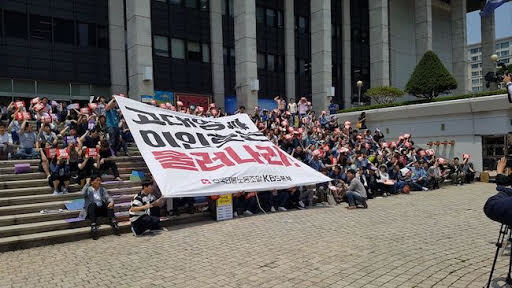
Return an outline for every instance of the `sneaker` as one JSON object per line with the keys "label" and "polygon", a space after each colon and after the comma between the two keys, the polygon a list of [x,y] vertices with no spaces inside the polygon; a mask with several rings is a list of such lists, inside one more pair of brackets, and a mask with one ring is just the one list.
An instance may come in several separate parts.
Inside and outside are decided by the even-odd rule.
{"label": "sneaker", "polygon": [[252,216],[253,214],[251,211],[247,210],[243,213],[245,217],[246,216]]}
{"label": "sneaker", "polygon": [[59,190],[54,190],[53,195],[59,195],[62,193],[58,191]]}
{"label": "sneaker", "polygon": [[65,188],[63,188],[61,193],[63,194],[67,194],[68,192],[69,191]]}
{"label": "sneaker", "polygon": [[99,236],[99,233],[97,225],[94,223],[92,224],[91,225],[91,235],[93,240],[98,240]]}
{"label": "sneaker", "polygon": [[363,201],[362,206],[363,204],[364,209],[367,209],[368,207],[367,201]]}
{"label": "sneaker", "polygon": [[270,211],[273,213],[277,211],[276,210],[274,206],[272,206]]}
{"label": "sneaker", "polygon": [[233,217],[236,218],[238,217],[238,214],[236,210],[234,213],[233,211]]}
{"label": "sneaker", "polygon": [[430,190],[426,187],[422,187],[422,190],[424,191],[428,191]]}
{"label": "sneaker", "polygon": [[113,180],[118,181],[124,181],[119,177],[117,177]]}
{"label": "sneaker", "polygon": [[111,226],[114,234],[118,236],[120,236],[121,235],[119,227],[117,223],[118,222],[113,221],[115,222],[111,222]]}
{"label": "sneaker", "polygon": [[305,208],[305,203],[304,205],[303,201],[299,201],[298,204],[299,207],[301,208]]}
{"label": "sneaker", "polygon": [[278,207],[278,210],[283,212],[288,210],[284,207]]}

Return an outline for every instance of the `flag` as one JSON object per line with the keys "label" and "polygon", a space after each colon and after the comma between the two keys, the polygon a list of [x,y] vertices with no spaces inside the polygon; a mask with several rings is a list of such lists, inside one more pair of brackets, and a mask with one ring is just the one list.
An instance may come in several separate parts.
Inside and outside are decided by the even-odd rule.
{"label": "flag", "polygon": [[487,0],[487,1],[483,9],[481,10],[480,15],[483,16],[488,16],[494,13],[494,10],[498,8],[500,6],[509,1],[507,0]]}

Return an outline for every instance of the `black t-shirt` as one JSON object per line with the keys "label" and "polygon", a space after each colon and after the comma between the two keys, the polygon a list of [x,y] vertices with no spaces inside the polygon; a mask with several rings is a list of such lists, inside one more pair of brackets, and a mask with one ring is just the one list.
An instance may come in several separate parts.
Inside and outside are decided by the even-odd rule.
{"label": "black t-shirt", "polygon": [[91,136],[87,135],[85,138],[83,145],[88,148],[96,148],[97,145],[100,139],[98,138],[100,137],[92,138]]}

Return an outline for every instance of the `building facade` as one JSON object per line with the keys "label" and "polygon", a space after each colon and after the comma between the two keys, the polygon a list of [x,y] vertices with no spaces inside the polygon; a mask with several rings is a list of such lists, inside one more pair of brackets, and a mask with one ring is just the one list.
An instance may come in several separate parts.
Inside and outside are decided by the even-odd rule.
{"label": "building facade", "polygon": [[[473,92],[483,91],[485,87],[486,83],[484,79],[484,75],[482,71],[482,62],[485,61],[491,62],[491,59],[482,59],[482,50],[481,43],[477,43],[467,46],[468,60],[469,61],[468,68],[468,87],[470,87]],[[498,60],[507,65],[512,64],[511,60],[512,54],[512,37],[507,37],[509,38],[496,39],[495,52],[498,57]]]}
{"label": "building facade", "polygon": [[0,3],[0,57],[6,65],[0,66],[0,96],[54,96],[86,99],[91,95],[127,92],[131,98],[141,99],[147,96],[166,95],[171,102],[178,99],[197,104],[214,102],[232,112],[235,106],[244,105],[250,109],[257,105],[272,109],[276,95],[288,99],[309,98],[317,110],[325,110],[331,98],[343,108],[350,107],[359,101],[356,81],[363,80],[363,91],[373,86],[391,86],[403,88],[421,57],[428,49],[436,52],[458,81],[458,92],[465,92],[468,81],[465,14],[469,11],[465,0],[182,0],[5,0]]}

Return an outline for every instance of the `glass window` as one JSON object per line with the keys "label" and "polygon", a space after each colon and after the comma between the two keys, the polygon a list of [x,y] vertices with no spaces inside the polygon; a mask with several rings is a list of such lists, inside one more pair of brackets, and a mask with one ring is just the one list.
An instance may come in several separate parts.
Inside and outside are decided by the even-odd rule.
{"label": "glass window", "polygon": [[261,53],[258,53],[257,56],[257,68],[259,69],[263,69],[261,70],[265,69],[266,65],[265,64],[265,55]]}
{"label": "glass window", "polygon": [[167,3],[167,0],[154,0],[158,2]]}
{"label": "glass window", "polygon": [[87,96],[91,95],[100,96],[105,96],[110,94],[103,95],[101,94],[95,94],[90,91],[90,85],[86,84],[71,84],[71,95],[74,96]]}
{"label": "glass window", "polygon": [[500,48],[500,44],[496,44],[496,50],[499,50]]}
{"label": "glass window", "polygon": [[266,9],[266,20],[267,26],[271,27],[275,27],[277,22],[277,18],[275,10],[271,9]]}
{"label": "glass window", "polygon": [[185,52],[184,41],[180,39],[171,39],[172,58],[181,59],[185,59]]}
{"label": "glass window", "polygon": [[267,70],[270,71],[275,71],[275,57],[274,55],[268,54],[267,57]]}
{"label": "glass window", "polygon": [[473,79],[472,82],[474,84],[479,84],[480,83],[480,79]]}
{"label": "glass window", "polygon": [[472,90],[474,92],[478,92],[479,91],[479,87],[473,87]]}
{"label": "glass window", "polygon": [[234,5],[233,0],[229,0],[229,16],[234,16]]}
{"label": "glass window", "polygon": [[283,12],[284,11],[278,10],[277,13],[277,26],[280,28],[284,27]]}
{"label": "glass window", "polygon": [[475,54],[478,53],[478,48],[472,48],[470,51],[471,54]]}
{"label": "glass window", "polygon": [[298,24],[299,32],[305,33],[307,28],[307,19],[305,17],[299,16],[298,20]]}
{"label": "glass window", "polygon": [[154,35],[154,40],[153,38],[154,44],[154,51],[155,55],[163,57],[169,57],[168,37],[156,35]]}
{"label": "glass window", "polygon": [[501,56],[508,56],[509,55],[509,51],[507,49],[506,51],[502,51],[501,54]]}
{"label": "glass window", "polygon": [[98,48],[107,48],[109,47],[108,42],[108,31],[106,26],[99,25],[97,26],[98,32]]}
{"label": "glass window", "polygon": [[12,92],[12,84],[11,79],[0,78],[0,92]]}
{"label": "glass window", "polygon": [[478,56],[473,56],[472,59],[472,61],[477,61],[478,60]]}
{"label": "glass window", "polygon": [[299,59],[298,64],[299,73],[300,75],[304,75],[307,69],[306,70],[306,65],[305,60],[301,59]]}
{"label": "glass window", "polygon": [[34,94],[35,92],[35,82],[31,80],[14,80],[14,92],[17,93],[21,93]]}
{"label": "glass window", "polygon": [[229,60],[228,50],[225,46],[223,49],[223,61],[224,65],[228,65],[229,64],[228,61],[229,61],[228,58]]}
{"label": "glass window", "polygon": [[209,45],[204,43],[202,45],[202,51],[201,49],[202,57],[202,62],[207,63],[211,62],[210,61],[210,52]]}
{"label": "glass window", "polygon": [[78,42],[78,46],[81,47],[95,47],[96,45],[96,36],[95,25],[93,24],[82,23],[78,23],[77,36]]}
{"label": "glass window", "polygon": [[230,65],[235,65],[235,50],[236,49],[232,48],[230,50]]}
{"label": "glass window", "polygon": [[197,0],[185,0],[185,7],[190,8],[196,9],[198,8],[197,4]]}
{"label": "glass window", "polygon": [[506,64],[508,64],[510,62],[510,58],[505,58],[507,59],[503,59],[500,61]]}
{"label": "glass window", "polygon": [[5,33],[6,37],[22,38],[25,39],[27,38],[27,18],[26,14],[17,12],[4,11],[4,18],[6,24],[5,27]]}
{"label": "glass window", "polygon": [[479,76],[479,72],[477,71],[473,72],[472,71],[472,76]]}
{"label": "glass window", "polygon": [[222,14],[222,15],[226,15],[227,7],[227,3],[226,1],[228,0],[221,0]]}
{"label": "glass window", "polygon": [[201,61],[201,54],[200,45],[198,42],[194,42],[190,41],[187,44],[187,55],[188,61]]}
{"label": "glass window", "polygon": [[51,18],[46,16],[32,15],[30,15],[30,35],[32,39],[44,41],[51,41]]}
{"label": "glass window", "polygon": [[183,0],[169,0],[171,5],[177,5],[175,6],[181,5],[182,1]]}
{"label": "glass window", "polygon": [[66,20],[57,18],[53,18],[53,25],[54,41],[57,43],[74,44],[74,28],[73,21],[71,20]]}
{"label": "glass window", "polygon": [[60,82],[54,82],[38,81],[37,84],[37,90],[38,94],[53,95],[69,95],[70,91],[69,90],[69,85],[68,83]]}
{"label": "glass window", "polygon": [[256,9],[256,18],[257,24],[264,24],[265,22],[265,12],[264,8],[258,7]]}
{"label": "glass window", "polygon": [[204,11],[208,11],[208,0],[200,0],[200,10]]}
{"label": "glass window", "polygon": [[501,48],[504,49],[509,48],[509,42],[503,42],[505,43],[501,43]]}
{"label": "glass window", "polygon": [[103,96],[111,95],[111,87],[109,86],[92,86],[92,90],[90,95],[105,95]]}

